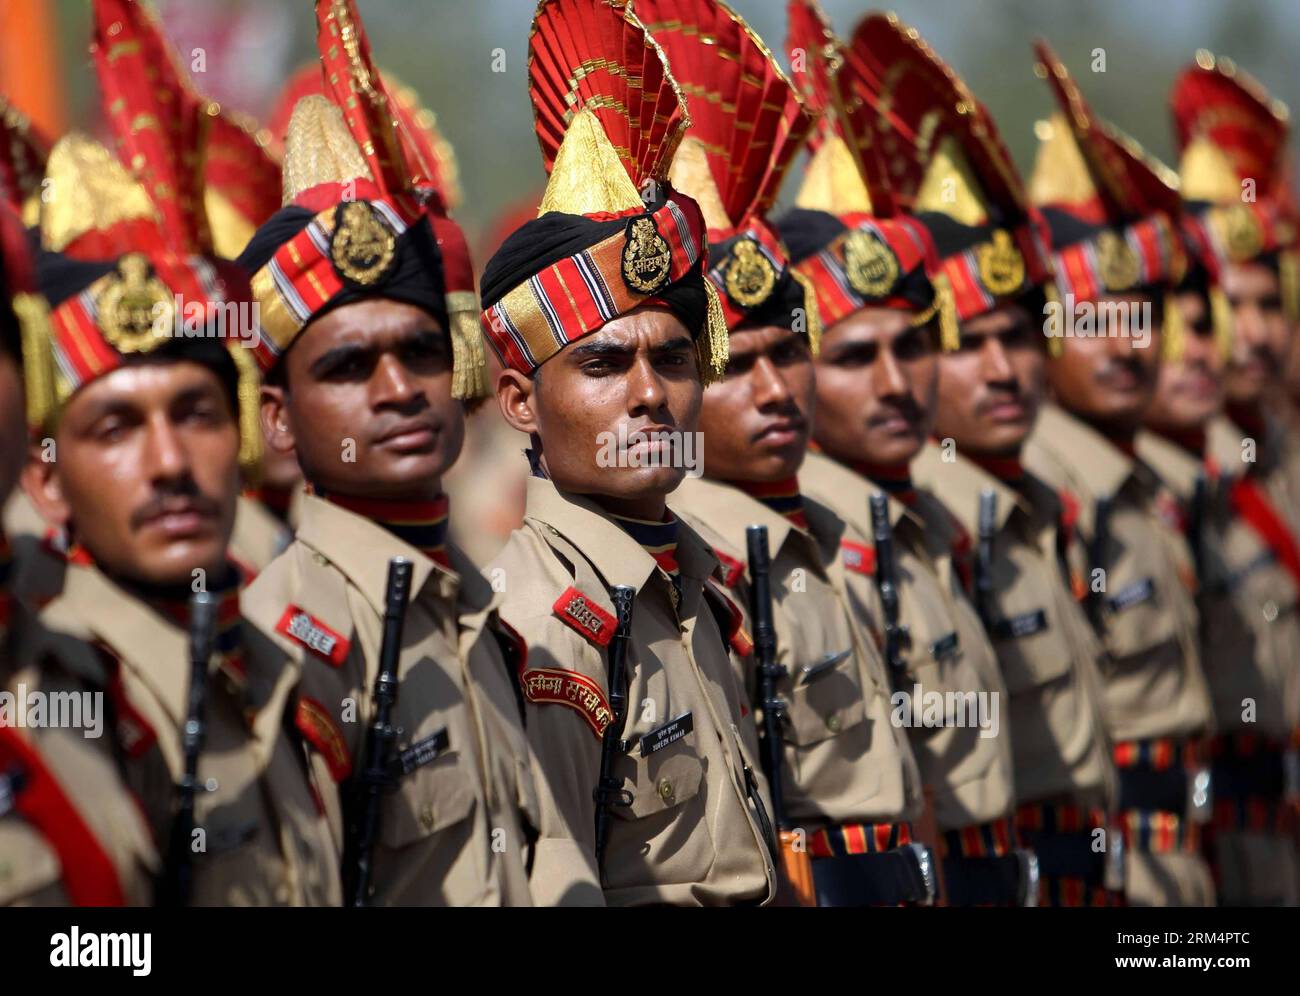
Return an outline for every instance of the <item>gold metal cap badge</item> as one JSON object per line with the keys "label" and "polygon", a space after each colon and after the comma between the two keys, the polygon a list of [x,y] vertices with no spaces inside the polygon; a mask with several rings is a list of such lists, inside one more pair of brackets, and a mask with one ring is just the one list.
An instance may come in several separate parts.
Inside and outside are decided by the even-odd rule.
{"label": "gold metal cap badge", "polygon": [[1106,290],[1114,292],[1128,291],[1141,280],[1141,266],[1138,257],[1126,240],[1116,232],[1107,230],[1101,233],[1096,240],[1096,253],[1100,278]]}
{"label": "gold metal cap badge", "polygon": [[1024,283],[1026,270],[1024,258],[1007,231],[998,228],[993,234],[991,241],[978,247],[976,253],[980,279],[989,293],[996,297],[1007,296],[1016,293]]}
{"label": "gold metal cap badge", "polygon": [[144,254],[132,253],[124,256],[118,261],[118,272],[112,275],[95,297],[97,321],[107,342],[121,353],[148,352],[162,345],[174,331],[175,309],[172,293],[162,281],[150,273],[150,265]]}
{"label": "gold metal cap badge", "polygon": [[777,270],[763,253],[757,241],[751,238],[741,238],[734,243],[730,251],[730,258],[724,272],[724,284],[728,295],[736,305],[745,308],[754,308],[768,299],[774,289],[777,279]]}
{"label": "gold metal cap badge", "polygon": [[1231,206],[1223,214],[1222,218],[1224,239],[1229,257],[1234,261],[1243,262],[1252,259],[1261,252],[1264,242],[1264,238],[1260,223],[1254,213],[1243,202]]}
{"label": "gold metal cap badge", "polygon": [[900,275],[900,266],[896,256],[888,246],[871,232],[856,228],[846,235],[843,242],[846,277],[853,291],[864,297],[878,299],[889,295]]}
{"label": "gold metal cap badge", "polygon": [[669,283],[671,264],[671,250],[667,241],[658,231],[652,218],[644,215],[632,220],[627,229],[621,257],[622,278],[629,288],[639,293],[648,295],[656,293]]}
{"label": "gold metal cap badge", "polygon": [[335,218],[336,222],[330,243],[330,258],[337,272],[351,282],[363,285],[373,285],[387,276],[396,259],[397,235],[384,217],[367,200],[345,202],[337,207]]}

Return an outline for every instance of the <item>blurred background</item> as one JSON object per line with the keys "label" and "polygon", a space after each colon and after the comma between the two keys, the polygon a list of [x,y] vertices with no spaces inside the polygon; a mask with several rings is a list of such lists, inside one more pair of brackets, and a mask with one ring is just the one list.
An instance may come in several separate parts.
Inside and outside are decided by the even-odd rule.
{"label": "blurred background", "polygon": [[[1300,4],[1293,0],[910,0],[900,0],[893,9],[921,32],[990,108],[1022,170],[1028,172],[1034,151],[1033,122],[1049,113],[1049,91],[1033,75],[1029,44],[1039,34],[1050,40],[1098,111],[1172,166],[1173,148],[1166,98],[1171,79],[1200,46],[1233,58],[1292,108],[1300,107],[1300,84],[1291,59],[1300,46]],[[535,0],[358,0],[380,66],[417,90],[456,150],[465,200],[457,215],[482,254],[495,248],[494,222],[526,202],[544,183],[526,92],[526,44]],[[201,48],[205,64],[193,77],[205,95],[265,121],[285,78],[314,55],[315,28],[311,0],[157,0],[155,7],[187,67]],[[97,130],[100,111],[86,51],[91,27],[86,0],[0,0],[0,89],[55,137],[68,127]],[[785,4],[782,0],[732,0],[734,6],[784,62]],[[822,0],[842,37],[871,6],[861,0]],[[1091,72],[1094,49],[1105,51],[1105,72]]]}

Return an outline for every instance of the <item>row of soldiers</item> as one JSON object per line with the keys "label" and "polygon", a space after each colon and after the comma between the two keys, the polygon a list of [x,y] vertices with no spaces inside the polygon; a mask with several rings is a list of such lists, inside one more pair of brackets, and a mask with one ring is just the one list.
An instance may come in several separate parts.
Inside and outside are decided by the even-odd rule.
{"label": "row of soldiers", "polygon": [[[529,35],[529,93],[549,181],[536,217],[506,238],[477,279],[458,225],[445,143],[376,66],[354,0],[316,0],[320,70],[297,80],[278,165],[183,77],[152,18],[132,0],[94,0],[94,61],[117,154],[78,134],[45,149],[13,112],[6,116],[1,494],[23,481],[7,517],[13,552],[0,562],[0,903],[122,904],[1209,905],[1294,903],[1300,882],[1294,825],[1300,704],[1300,375],[1296,210],[1287,193],[1285,111],[1231,63],[1202,53],[1173,86],[1181,177],[1097,117],[1065,66],[1041,43],[1035,68],[1056,102],[1030,183],[1022,182],[986,109],[910,26],[872,13],[841,41],[812,0],[789,3],[789,77],[750,27],[719,0],[542,0]],[[493,394],[503,420],[528,438],[525,519],[490,564],[474,565],[449,540],[444,478],[462,451],[467,415]],[[305,478],[283,547],[243,489],[268,456]],[[410,569],[408,602],[394,639],[387,572],[393,559]],[[195,612],[216,612],[213,644],[186,667]],[[809,150],[794,208],[774,211],[786,172]],[[280,177],[282,205],[259,214],[268,175]],[[244,149],[242,161],[210,152],[223,138]]]}

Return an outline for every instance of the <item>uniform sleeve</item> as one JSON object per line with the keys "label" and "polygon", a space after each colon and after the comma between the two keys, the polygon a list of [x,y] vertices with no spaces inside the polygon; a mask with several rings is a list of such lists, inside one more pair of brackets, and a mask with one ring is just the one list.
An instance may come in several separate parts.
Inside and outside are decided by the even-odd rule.
{"label": "uniform sleeve", "polygon": [[[599,775],[601,740],[581,707],[526,693],[526,729],[536,766],[540,827],[530,885],[536,905],[605,905],[595,858],[595,805],[593,794]],[[507,610],[502,614],[529,645],[525,674],[543,672],[573,672],[590,680],[603,673],[604,664],[599,652],[553,616],[534,616],[520,621],[510,617]],[[602,676],[599,687],[603,695],[605,684]]]}

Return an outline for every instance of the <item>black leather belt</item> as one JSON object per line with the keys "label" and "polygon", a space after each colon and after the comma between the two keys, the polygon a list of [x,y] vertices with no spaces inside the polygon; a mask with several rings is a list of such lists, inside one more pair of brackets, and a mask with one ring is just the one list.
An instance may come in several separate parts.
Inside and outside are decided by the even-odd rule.
{"label": "black leather belt", "polygon": [[846,854],[815,858],[811,863],[819,906],[892,906],[909,903],[923,904],[933,901],[932,874],[928,877],[923,862],[930,859],[928,850],[914,846],[905,846],[886,851],[851,855]]}

